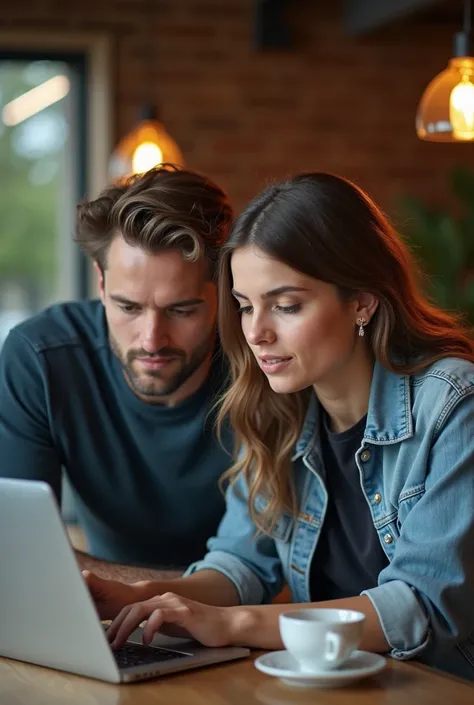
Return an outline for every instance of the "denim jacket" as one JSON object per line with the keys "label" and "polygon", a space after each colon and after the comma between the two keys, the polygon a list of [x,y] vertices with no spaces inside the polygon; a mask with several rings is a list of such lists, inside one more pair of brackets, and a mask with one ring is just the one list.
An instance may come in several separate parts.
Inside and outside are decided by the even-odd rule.
{"label": "denim jacket", "polygon": [[[355,457],[362,489],[382,546],[390,562],[380,573],[377,586],[365,591],[375,607],[393,657],[399,659],[414,658],[474,680],[474,363],[446,357],[415,376],[396,375],[376,364],[371,390],[366,427],[362,443]],[[325,475],[318,435],[320,406],[313,395],[293,458],[294,480],[300,510],[296,518],[284,512],[275,524],[271,537],[259,534],[248,513],[246,487],[241,479],[227,491],[227,510],[216,536],[208,541],[208,552],[202,560],[189,567],[187,574],[204,569],[219,570],[235,584],[242,604],[268,603],[281,590],[284,580],[289,584],[293,602],[310,602],[310,566],[323,523],[327,502]],[[263,508],[264,500],[260,500],[255,509]]]}

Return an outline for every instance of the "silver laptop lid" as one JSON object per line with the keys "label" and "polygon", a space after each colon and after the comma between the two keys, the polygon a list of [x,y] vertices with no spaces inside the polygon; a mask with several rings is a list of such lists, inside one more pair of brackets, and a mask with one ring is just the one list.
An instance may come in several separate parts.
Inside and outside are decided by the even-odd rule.
{"label": "silver laptop lid", "polygon": [[0,655],[114,682],[120,682],[120,674],[89,592],[80,572],[63,526],[55,498],[49,486],[44,482],[0,479]]}

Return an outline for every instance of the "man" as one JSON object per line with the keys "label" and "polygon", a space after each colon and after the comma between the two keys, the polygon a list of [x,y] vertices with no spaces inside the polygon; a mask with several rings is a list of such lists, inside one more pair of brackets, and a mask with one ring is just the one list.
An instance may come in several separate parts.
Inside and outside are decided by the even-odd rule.
{"label": "man", "polygon": [[79,521],[84,529],[92,556],[125,565],[106,564],[82,553],[80,565],[106,576],[128,581],[153,577],[153,570],[129,569],[125,566],[185,566],[204,555],[206,540],[213,535],[224,511],[224,500],[217,481],[230,464],[232,441],[229,429],[222,448],[215,434],[213,408],[224,382],[224,367],[216,347],[216,293],[214,270],[219,247],[225,240],[233,212],[223,191],[210,181],[189,171],[160,168],[105,190],[97,200],[80,204],[77,213],[77,241],[94,263],[101,300],[58,304],[14,328],[7,338],[0,357],[0,476],[46,480],[60,498],[62,471],[67,475],[75,498]]}

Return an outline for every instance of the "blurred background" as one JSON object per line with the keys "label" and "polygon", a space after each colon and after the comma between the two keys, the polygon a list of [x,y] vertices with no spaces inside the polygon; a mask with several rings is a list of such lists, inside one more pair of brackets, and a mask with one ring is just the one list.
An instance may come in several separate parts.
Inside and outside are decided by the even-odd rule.
{"label": "blurred background", "polygon": [[[95,295],[90,269],[72,242],[76,202],[132,169],[145,169],[169,151],[188,167],[205,173],[227,189],[237,211],[268,182],[302,170],[327,170],[355,180],[383,206],[414,245],[430,278],[428,285],[441,304],[474,315],[474,176],[474,127],[457,139],[448,108],[449,93],[441,97],[447,118],[425,118],[433,141],[417,136],[416,117],[424,91],[454,55],[453,35],[463,29],[470,35],[469,6],[462,0],[332,0],[69,0],[67,12],[63,0],[25,0],[3,4],[0,37],[0,344],[12,325],[54,301]],[[469,62],[465,62],[464,89],[464,119],[474,121],[474,103]],[[460,57],[470,53],[461,46]]]}

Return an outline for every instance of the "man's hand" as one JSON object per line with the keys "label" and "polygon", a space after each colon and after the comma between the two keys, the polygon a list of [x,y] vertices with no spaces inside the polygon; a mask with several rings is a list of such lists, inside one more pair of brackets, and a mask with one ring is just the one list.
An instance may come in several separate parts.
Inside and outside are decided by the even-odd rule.
{"label": "man's hand", "polygon": [[87,584],[101,619],[104,620],[114,619],[122,610],[126,606],[135,602],[140,599],[140,583],[128,584],[119,581],[102,578],[88,570],[83,570],[82,574]]}
{"label": "man's hand", "polygon": [[95,558],[89,554],[75,549],[76,559],[81,570],[86,570],[94,573],[98,576],[110,580],[115,580],[126,583],[133,583],[139,581],[169,581],[181,577],[185,569],[173,569],[164,567],[159,569],[149,568],[112,562]]}

